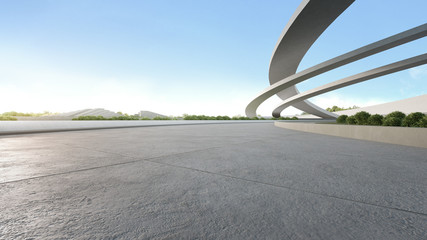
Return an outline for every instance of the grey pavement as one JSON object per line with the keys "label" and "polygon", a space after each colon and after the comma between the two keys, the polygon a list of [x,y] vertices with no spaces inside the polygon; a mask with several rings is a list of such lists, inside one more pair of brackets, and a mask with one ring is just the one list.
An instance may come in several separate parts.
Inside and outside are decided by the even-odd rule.
{"label": "grey pavement", "polygon": [[93,130],[0,136],[0,239],[427,239],[427,149],[364,141],[300,132],[274,127],[272,123],[253,123],[165,126]]}

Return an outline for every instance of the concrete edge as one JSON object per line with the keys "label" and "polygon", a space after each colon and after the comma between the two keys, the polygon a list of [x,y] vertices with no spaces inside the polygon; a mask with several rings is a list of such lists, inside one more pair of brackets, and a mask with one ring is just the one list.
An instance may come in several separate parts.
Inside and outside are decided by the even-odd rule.
{"label": "concrete edge", "polygon": [[53,122],[50,126],[49,121],[25,121],[25,124],[21,125],[19,121],[15,121],[9,126],[0,126],[0,136],[27,134],[47,133],[58,132],[75,131],[96,130],[126,128],[151,127],[174,126],[200,125],[221,124],[232,124],[273,122],[273,120],[248,120],[228,121],[214,120],[210,121],[202,120],[198,120],[194,121],[190,120],[182,121],[170,120],[172,121],[159,121],[156,123],[146,121],[133,124],[127,121],[120,121],[116,124],[112,121],[63,121]]}
{"label": "concrete edge", "polygon": [[313,133],[348,138],[394,144],[417,147],[427,148],[427,128],[392,127],[378,126],[366,126],[348,125],[326,124],[304,123],[299,123],[279,122],[277,121],[273,124],[277,127],[294,130]]}

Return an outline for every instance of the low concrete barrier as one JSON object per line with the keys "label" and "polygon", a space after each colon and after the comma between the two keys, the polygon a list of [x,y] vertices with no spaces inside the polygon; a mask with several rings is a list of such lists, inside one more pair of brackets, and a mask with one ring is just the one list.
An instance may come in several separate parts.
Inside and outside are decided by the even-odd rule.
{"label": "low concrete barrier", "polygon": [[113,121],[109,120],[107,121],[0,121],[0,135],[8,135],[21,134],[50,132],[69,131],[90,130],[102,129],[121,128],[144,127],[168,126],[183,125],[208,124],[225,124],[248,123],[263,123],[268,122],[273,123],[273,120],[195,120],[157,120]]}
{"label": "low concrete barrier", "polygon": [[327,124],[304,123],[288,122],[280,122],[276,121],[274,126],[288,129],[320,134],[356,139],[363,140],[396,144],[410,146],[427,148],[427,128],[392,127],[378,126],[365,126],[349,125]]}

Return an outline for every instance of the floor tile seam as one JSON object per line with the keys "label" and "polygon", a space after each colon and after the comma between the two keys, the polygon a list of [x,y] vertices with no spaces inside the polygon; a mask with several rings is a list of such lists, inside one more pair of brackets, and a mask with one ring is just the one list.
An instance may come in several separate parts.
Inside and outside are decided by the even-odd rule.
{"label": "floor tile seam", "polygon": [[[242,181],[255,183],[278,188],[282,189],[286,189],[294,191],[307,193],[328,198],[338,199],[343,201],[357,203],[370,206],[403,212],[412,214],[419,215],[426,217],[427,215],[426,213],[418,212],[397,208],[385,206],[357,200],[345,198],[340,197],[322,193],[320,193],[303,189],[290,187],[248,179],[233,176],[224,174],[207,171],[203,170],[180,166],[175,165],[171,164],[158,162],[154,161],[154,159],[158,159],[164,157],[169,157],[167,156],[162,156],[160,157],[156,157],[144,159],[136,159],[132,161],[125,162],[107,165],[70,171],[52,174],[16,180],[0,183],[0,185],[3,185],[31,180],[39,179],[81,172],[111,167],[129,164],[140,162],[148,162],[170,167],[184,169],[192,171],[200,172],[206,174],[214,175],[224,177],[238,180]],[[177,154],[173,154],[169,156],[178,155]],[[184,153],[177,153],[180,154],[186,154]]]}
{"label": "floor tile seam", "polygon": [[362,201],[351,199],[336,196],[317,192],[307,190],[303,189],[290,187],[286,186],[263,182],[255,180],[237,177],[229,175],[218,173],[197,169],[186,167],[176,165],[172,164],[158,162],[151,160],[144,160],[146,161],[176,168],[179,168],[194,171],[201,172],[206,174],[215,175],[238,180],[255,183],[275,187],[285,189],[312,194],[329,198],[332,198],[340,200],[353,202],[371,206],[404,212],[423,216],[427,216],[427,213],[419,212],[397,208],[385,206],[377,204]]}
{"label": "floor tile seam", "polygon": [[[193,151],[189,152],[185,152],[172,154],[169,155],[157,156],[143,159],[114,153],[113,154],[120,156],[130,158],[135,160],[123,162],[105,165],[98,166],[94,167],[80,169],[69,171],[43,175],[15,180],[3,182],[0,182],[0,185],[2,185],[19,182],[44,178],[75,173],[94,170],[104,168],[113,167],[123,165],[131,164],[133,163],[147,161],[148,163],[150,159],[155,159],[164,157],[168,157],[181,154],[192,153]],[[107,153],[109,152],[104,152]]]}
{"label": "floor tile seam", "polygon": [[[261,184],[270,186],[292,190],[302,192],[308,193],[330,198],[359,203],[372,206],[410,213],[425,216],[427,216],[427,214],[398,208],[389,207],[357,200],[344,198],[336,196],[315,192],[302,189],[279,185],[258,181],[249,179],[241,178],[229,175],[212,172],[198,169],[185,167],[172,164],[158,162],[152,160],[156,159],[178,155],[186,154],[218,148],[225,147],[223,146],[217,146],[203,149],[199,149],[192,151],[177,153],[166,155],[147,158],[143,159],[135,157],[112,152],[96,150],[79,146],[73,146],[95,151],[102,152],[135,159],[136,160],[106,165],[64,172],[46,175],[39,176],[0,183],[0,185],[19,182],[23,181],[43,178],[74,173],[79,172],[94,170],[96,169],[112,167],[122,165],[130,164],[138,162],[149,162],[167,166],[195,171],[213,175],[216,175],[239,180]],[[234,144],[242,144],[262,140],[253,140],[248,142],[236,143]],[[72,146],[74,145],[63,144],[68,146]]]}
{"label": "floor tile seam", "polygon": [[[211,147],[198,149],[190,151],[175,153],[158,156],[148,158],[146,159],[156,158],[167,157],[182,154],[186,154],[196,152],[204,151],[212,149],[223,148],[233,145],[238,145],[245,144],[253,142],[263,142],[263,140],[259,139],[255,140],[253,140],[242,142],[236,143],[232,143],[225,145],[219,145]],[[78,146],[72,144],[60,143],[66,146],[77,148],[85,149],[90,151],[116,155],[124,157],[132,158],[137,159],[144,160],[144,158],[135,157],[135,156],[126,155],[119,153],[90,148],[82,146]]]}
{"label": "floor tile seam", "polygon": [[[419,186],[426,187],[427,185],[426,181],[421,181],[423,180],[417,181],[412,181],[404,179],[396,179],[392,178],[391,181],[389,178],[388,183],[402,183],[402,182],[407,184]],[[370,160],[366,159],[366,162],[370,162],[372,163],[376,162],[374,160]],[[344,160],[344,161],[352,163],[354,161],[350,159],[346,160]],[[294,158],[288,158],[288,160],[297,160]],[[365,174],[364,172],[363,174]]]}
{"label": "floor tile seam", "polygon": [[[6,182],[0,182],[0,185],[10,183],[28,180],[46,177],[61,175],[76,172],[88,170],[92,170],[107,167],[127,164],[131,164],[137,162],[146,160],[162,158],[166,157],[177,156],[185,154],[189,154],[214,149],[227,147],[231,145],[238,145],[245,144],[253,142],[267,142],[262,139],[256,139],[258,140],[253,140],[245,142],[235,143],[230,144],[221,146],[218,146],[190,151],[170,154],[167,155],[157,156],[142,159],[134,156],[130,156],[118,153],[99,150],[97,149],[93,149],[81,146],[77,146],[72,144],[60,143],[61,144],[67,146],[76,148],[80,148],[96,152],[100,152],[104,153],[117,155],[123,157],[131,158],[136,160],[131,161],[123,162],[115,164],[110,164],[106,165],[98,166],[91,168],[79,169],[74,171],[64,172],[46,175],[38,176],[31,178],[20,179]],[[416,183],[406,181],[404,182],[417,185],[421,185]],[[197,168],[192,170],[198,170]],[[371,162],[371,160],[366,160]],[[175,166],[174,164],[170,166]],[[158,163],[160,162],[155,162]]]}
{"label": "floor tile seam", "polygon": [[[140,162],[144,161],[159,164],[161,163],[152,160],[157,159],[164,158],[181,155],[210,150],[224,147],[226,146],[217,146],[201,149],[194,150],[185,152],[181,152],[164,155],[151,157],[147,158],[139,158],[134,156],[130,156],[117,153],[98,150],[96,150],[79,146],[75,146],[77,148],[81,148],[93,151],[111,154],[132,159],[135,160],[129,161],[104,165],[87,168],[73,170],[71,171],[62,172],[49,174],[20,179],[9,181],[4,182],[0,182],[0,185],[5,185],[7,184],[20,182],[30,180],[38,179],[63,175],[74,173],[87,171],[104,168],[112,167],[129,164]],[[238,144],[243,144],[248,142],[243,142],[241,143],[235,143]],[[74,146],[65,144],[63,145],[74,147]],[[258,141],[260,140],[254,140],[249,142]]]}

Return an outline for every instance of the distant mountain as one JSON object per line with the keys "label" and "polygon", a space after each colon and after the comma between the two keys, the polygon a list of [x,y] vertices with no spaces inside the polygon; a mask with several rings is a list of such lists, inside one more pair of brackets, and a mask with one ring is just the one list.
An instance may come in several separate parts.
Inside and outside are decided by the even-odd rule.
{"label": "distant mountain", "polygon": [[140,117],[149,118],[151,119],[155,117],[167,117],[167,116],[160,114],[149,111],[140,111],[139,114]]}
{"label": "distant mountain", "polygon": [[33,117],[17,117],[19,121],[32,120],[38,120],[36,121],[43,120],[71,120],[80,116],[102,116],[106,118],[117,117],[115,116],[120,116],[122,115],[102,108],[95,108],[93,109],[86,109],[78,110],[70,112],[62,113],[54,115],[47,116]]}
{"label": "distant mountain", "polygon": [[106,118],[116,117],[117,116],[121,116],[121,114],[116,113],[109,110],[106,110],[102,108],[95,108],[93,109],[86,109],[63,113],[62,113],[55,116],[60,116],[69,117],[73,118],[81,116],[102,116]]}

